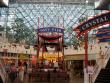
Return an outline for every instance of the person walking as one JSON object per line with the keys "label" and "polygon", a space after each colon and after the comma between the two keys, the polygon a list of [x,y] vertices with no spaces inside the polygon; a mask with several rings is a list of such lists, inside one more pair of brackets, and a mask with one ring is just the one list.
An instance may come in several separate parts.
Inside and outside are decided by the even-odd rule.
{"label": "person walking", "polygon": [[23,83],[24,75],[24,66],[22,64],[19,68],[19,78],[21,83]]}
{"label": "person walking", "polygon": [[14,63],[12,63],[11,66],[10,70],[9,75],[11,82],[11,83],[15,83],[14,82],[17,76],[17,71],[16,67]]}
{"label": "person walking", "polygon": [[28,73],[28,77],[29,81],[31,81],[32,73],[32,67],[29,67],[27,71]]}
{"label": "person walking", "polygon": [[50,71],[48,69],[47,76],[47,81],[50,82]]}

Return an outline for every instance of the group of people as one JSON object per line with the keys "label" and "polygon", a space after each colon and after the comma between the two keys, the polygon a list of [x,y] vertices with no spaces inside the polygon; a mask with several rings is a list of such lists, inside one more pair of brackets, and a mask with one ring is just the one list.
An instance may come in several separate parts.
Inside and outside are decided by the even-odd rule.
{"label": "group of people", "polygon": [[17,68],[14,63],[12,63],[8,72],[10,80],[11,80],[11,83],[15,83],[14,82],[17,77],[21,83],[23,83],[24,77],[24,76],[28,75],[26,76],[29,76],[29,80],[30,80],[32,71],[32,68],[31,67],[27,67],[27,65],[25,64],[20,64]]}

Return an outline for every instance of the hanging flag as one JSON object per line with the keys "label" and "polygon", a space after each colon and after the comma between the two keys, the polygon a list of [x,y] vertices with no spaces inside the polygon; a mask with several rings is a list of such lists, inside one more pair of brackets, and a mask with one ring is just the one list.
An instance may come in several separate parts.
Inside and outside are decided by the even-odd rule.
{"label": "hanging flag", "polygon": [[104,39],[100,39],[99,42],[99,43],[102,42],[110,42],[110,38],[102,38]]}
{"label": "hanging flag", "polygon": [[105,30],[107,31],[103,31],[99,32],[98,30],[97,34],[99,34],[110,33],[110,30]]}
{"label": "hanging flag", "polygon": [[109,39],[110,37],[110,36],[105,36],[97,38],[100,40],[101,39]]}
{"label": "hanging flag", "polygon": [[96,37],[99,37],[110,36],[110,33],[106,33],[102,34],[96,34]]}
{"label": "hanging flag", "polygon": [[104,27],[99,29],[98,28],[98,32],[108,31],[109,30],[110,32],[110,27]]}

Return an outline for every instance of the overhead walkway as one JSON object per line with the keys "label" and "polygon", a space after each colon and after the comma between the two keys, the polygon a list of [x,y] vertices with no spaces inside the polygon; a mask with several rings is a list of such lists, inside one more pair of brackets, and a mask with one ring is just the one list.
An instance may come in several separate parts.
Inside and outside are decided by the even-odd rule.
{"label": "overhead walkway", "polygon": [[[101,56],[99,55],[105,54],[108,48],[106,47],[110,46],[106,43],[102,43],[104,44],[99,44],[89,45],[88,48],[88,60],[98,60]],[[65,48],[64,51],[65,57],[64,55],[66,61],[67,60],[84,60],[85,51],[84,46],[82,47],[78,47],[78,49],[76,49],[72,46]]]}
{"label": "overhead walkway", "polygon": [[[12,44],[8,43],[6,43],[0,42],[0,48],[1,46],[0,52],[2,52],[6,51],[12,53],[18,53],[31,54],[35,55],[36,53],[36,52],[33,46],[29,46],[29,48],[26,48],[27,45],[21,45],[13,43]],[[100,44],[89,45],[88,48],[88,54],[90,55],[99,54],[101,52],[105,53],[107,48],[105,47],[109,46],[106,42],[105,44],[103,43],[102,45]],[[70,55],[68,56],[73,55],[82,55],[80,54],[84,55],[85,53],[85,51],[84,46],[80,47],[77,48],[79,49],[75,49],[73,46],[69,46],[65,48],[64,49],[64,55],[66,56]],[[92,55],[91,59],[93,57]]]}

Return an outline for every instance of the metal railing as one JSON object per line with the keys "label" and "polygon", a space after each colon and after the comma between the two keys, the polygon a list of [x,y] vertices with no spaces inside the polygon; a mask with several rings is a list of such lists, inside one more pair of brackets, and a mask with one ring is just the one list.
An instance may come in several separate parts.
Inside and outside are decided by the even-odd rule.
{"label": "metal railing", "polygon": [[5,83],[5,81],[6,73],[1,60],[0,58],[0,74],[3,81]]}
{"label": "metal railing", "polygon": [[0,74],[2,78],[3,82],[4,83],[8,83],[7,78],[8,80],[8,75],[5,68],[5,64],[2,58],[0,58],[0,66],[1,64],[0,70]]}

